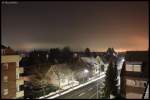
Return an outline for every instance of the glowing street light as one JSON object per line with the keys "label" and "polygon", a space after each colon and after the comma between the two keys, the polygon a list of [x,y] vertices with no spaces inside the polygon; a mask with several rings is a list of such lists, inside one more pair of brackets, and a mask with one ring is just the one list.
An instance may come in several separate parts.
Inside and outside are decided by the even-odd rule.
{"label": "glowing street light", "polygon": [[86,69],[84,69],[84,73],[88,73],[89,71]]}
{"label": "glowing street light", "polygon": [[122,61],[123,62],[126,60],[123,58]]}
{"label": "glowing street light", "polygon": [[88,75],[86,74],[90,72],[86,69],[84,69],[83,72],[84,75],[83,82],[85,82],[85,75]]}

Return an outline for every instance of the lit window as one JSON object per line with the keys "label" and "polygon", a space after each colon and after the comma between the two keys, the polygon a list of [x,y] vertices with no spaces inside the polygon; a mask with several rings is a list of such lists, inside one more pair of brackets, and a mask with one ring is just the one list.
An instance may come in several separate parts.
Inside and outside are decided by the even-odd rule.
{"label": "lit window", "polygon": [[4,76],[4,82],[8,82],[8,76]]}
{"label": "lit window", "polygon": [[137,72],[141,72],[141,65],[134,65],[134,71]]}
{"label": "lit window", "polygon": [[4,89],[4,94],[2,95],[7,95],[8,93],[8,89]]}
{"label": "lit window", "polygon": [[133,71],[133,65],[126,65],[126,71]]}
{"label": "lit window", "polygon": [[126,79],[126,85],[131,86],[135,86],[135,81],[134,80]]}

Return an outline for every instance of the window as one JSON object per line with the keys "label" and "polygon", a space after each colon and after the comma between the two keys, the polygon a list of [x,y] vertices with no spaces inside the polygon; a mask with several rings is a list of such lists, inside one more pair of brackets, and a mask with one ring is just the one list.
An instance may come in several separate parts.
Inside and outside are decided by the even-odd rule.
{"label": "window", "polygon": [[141,65],[131,65],[127,64],[126,67],[126,71],[132,71],[137,72],[141,72]]}
{"label": "window", "polygon": [[4,89],[4,94],[2,95],[7,95],[8,93],[8,89]]}
{"label": "window", "polygon": [[8,82],[8,76],[4,76],[4,82]]}
{"label": "window", "polygon": [[8,70],[8,64],[6,63],[4,63],[3,66],[5,70]]}
{"label": "window", "polygon": [[135,86],[135,81],[130,79],[126,79],[126,85],[131,86]]}
{"label": "window", "polygon": [[133,71],[133,65],[126,65],[126,71]]}
{"label": "window", "polygon": [[145,81],[136,80],[126,79],[126,85],[130,86],[139,87],[146,87],[144,85]]}
{"label": "window", "polygon": [[137,72],[141,72],[141,65],[134,65],[134,71]]}

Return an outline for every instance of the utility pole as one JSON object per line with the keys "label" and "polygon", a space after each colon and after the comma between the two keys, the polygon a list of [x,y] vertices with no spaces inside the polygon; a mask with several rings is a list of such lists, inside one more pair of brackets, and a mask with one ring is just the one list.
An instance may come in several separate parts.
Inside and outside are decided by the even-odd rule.
{"label": "utility pole", "polygon": [[[99,78],[100,76],[101,67],[100,64],[100,60],[98,58],[98,62],[99,66],[98,64],[99,70]],[[99,90],[98,87],[99,89],[98,84],[99,84],[97,80],[97,99],[99,99]]]}
{"label": "utility pole", "polygon": [[97,100],[98,98],[98,80],[97,82]]}
{"label": "utility pole", "polygon": [[73,77],[74,73],[72,71],[72,78],[71,76],[72,80],[71,83],[72,87],[71,85],[72,88],[74,83],[73,81]]}
{"label": "utility pole", "polygon": [[[60,88],[60,76],[59,76],[59,95],[60,95],[60,89],[62,89]],[[57,74],[60,75],[60,74]],[[59,72],[58,72],[59,73]]]}
{"label": "utility pole", "polygon": [[[98,88],[99,83],[97,79],[97,99],[99,99],[99,86]],[[100,75],[100,67],[101,67],[99,63],[99,77]]]}

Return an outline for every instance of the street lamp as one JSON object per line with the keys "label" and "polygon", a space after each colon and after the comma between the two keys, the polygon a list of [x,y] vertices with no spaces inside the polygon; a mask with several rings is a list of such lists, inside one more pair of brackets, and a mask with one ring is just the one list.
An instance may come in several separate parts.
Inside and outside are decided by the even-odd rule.
{"label": "street lamp", "polygon": [[86,69],[84,69],[84,73],[88,73],[89,71]]}
{"label": "street lamp", "polygon": [[125,60],[124,56],[122,59],[122,62],[126,61]]}
{"label": "street lamp", "polygon": [[46,55],[47,61],[49,57],[49,56],[47,53]]}
{"label": "street lamp", "polygon": [[[85,69],[84,69],[83,73],[85,74],[89,73],[89,70]],[[85,78],[83,78],[83,83],[85,80]]]}

